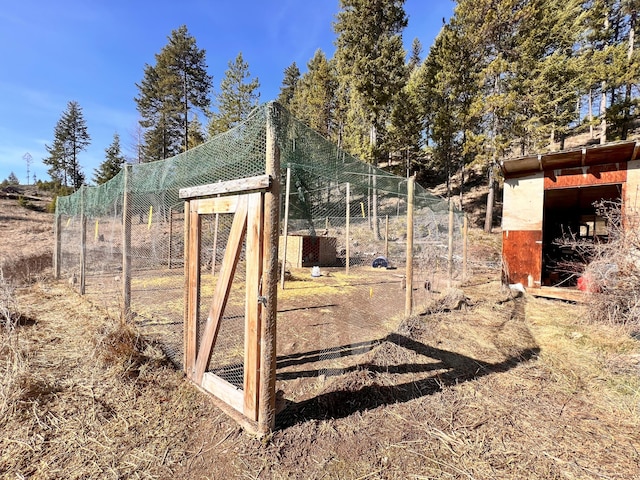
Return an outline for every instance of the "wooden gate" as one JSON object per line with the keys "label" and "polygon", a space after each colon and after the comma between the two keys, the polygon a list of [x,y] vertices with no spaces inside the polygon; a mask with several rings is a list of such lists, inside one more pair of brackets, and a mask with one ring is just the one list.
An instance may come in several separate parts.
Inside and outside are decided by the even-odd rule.
{"label": "wooden gate", "polygon": [[[197,385],[223,402],[222,407],[246,428],[261,433],[273,427],[275,386],[275,337],[275,328],[264,328],[263,317],[275,314],[276,303],[275,292],[264,292],[263,285],[275,283],[264,278],[272,262],[277,262],[277,244],[275,248],[276,260],[265,258],[274,254],[269,233],[270,225],[265,220],[265,196],[271,193],[272,179],[268,174],[256,177],[190,188],[180,190],[180,197],[185,199],[185,293],[184,368],[186,376]],[[204,270],[202,243],[202,219],[213,215],[216,219],[216,236],[218,232],[218,216],[229,218],[226,245],[219,245],[213,248],[223,252],[223,259],[215,277]],[[222,331],[230,322],[236,325],[240,322],[242,335],[236,338],[235,354],[240,359],[235,361],[220,360],[224,356],[215,352],[229,348],[226,341],[220,341]],[[244,301],[244,314],[224,314],[230,302],[240,308]],[[202,305],[202,292],[207,289],[213,292],[209,305]],[[239,262],[243,265],[244,281],[235,280]],[[227,374],[235,372],[234,380]]]}

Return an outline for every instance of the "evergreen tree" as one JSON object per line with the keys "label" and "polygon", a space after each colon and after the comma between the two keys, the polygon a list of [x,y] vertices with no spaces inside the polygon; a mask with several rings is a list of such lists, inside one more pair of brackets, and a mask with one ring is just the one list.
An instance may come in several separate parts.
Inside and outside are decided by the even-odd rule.
{"label": "evergreen tree", "polygon": [[307,65],[308,70],[299,81],[291,102],[291,110],[294,115],[313,129],[328,138],[332,129],[333,120],[332,116],[334,107],[334,93],[336,86],[335,74],[330,64],[322,50],[318,49]]}
{"label": "evergreen tree", "polygon": [[220,93],[216,95],[217,112],[213,115],[209,127],[209,135],[212,136],[227,131],[246,119],[251,111],[257,106],[260,95],[258,91],[260,85],[258,77],[250,80],[249,64],[244,61],[241,51],[233,62],[229,62],[225,75],[221,82]]}
{"label": "evergreen tree", "polygon": [[44,145],[50,156],[43,158],[43,164],[50,166],[48,171],[53,181],[65,186],[71,186],[75,189],[79,188],[84,182],[84,175],[79,164],[78,155],[87,148],[90,143],[90,138],[80,105],[74,101],[70,101],[54,129],[54,140],[51,146]]}
{"label": "evergreen tree", "polygon": [[205,136],[202,125],[199,120],[198,116],[194,115],[193,119],[189,123],[189,128],[188,149],[193,148],[205,142]]}
{"label": "evergreen tree", "polygon": [[479,54],[461,26],[453,22],[441,30],[434,43],[426,60],[415,72],[410,83],[411,88],[419,106],[419,110],[428,128],[428,137],[432,142],[429,165],[424,165],[447,180],[447,195],[451,195],[450,184],[451,176],[459,169],[462,174],[462,183],[464,183],[464,169],[474,156],[477,148],[475,137],[478,132],[478,118],[471,115],[471,106],[478,93],[479,65]]}
{"label": "evergreen tree", "polygon": [[105,159],[94,172],[94,182],[99,185],[108,181],[117,175],[121,170],[125,162],[125,158],[122,153],[120,143],[120,138],[118,133],[114,133],[113,140],[110,146],[105,149]]}
{"label": "evergreen tree", "polygon": [[284,70],[284,77],[277,101],[286,108],[290,108],[290,105],[295,93],[298,82],[300,78],[300,71],[295,62],[294,62]]}
{"label": "evergreen tree", "polygon": [[19,185],[19,180],[15,173],[12,171],[11,171],[7,179],[7,183],[10,185],[16,186]]}
{"label": "evergreen tree", "polygon": [[417,37],[413,39],[410,55],[408,63],[408,67],[410,72],[419,66],[422,60],[421,58],[422,52],[422,45],[419,39]]}
{"label": "evergreen tree", "polygon": [[402,44],[402,31],[407,24],[407,18],[403,8],[404,0],[340,0],[341,9],[334,24],[334,29],[338,36],[336,42],[336,61],[342,110],[347,116],[347,121],[354,120],[358,115],[353,113],[349,114],[348,110],[353,109],[364,114],[365,125],[349,125],[345,131],[362,132],[345,137],[345,145],[353,151],[368,134],[370,140],[368,149],[363,157],[370,162],[377,163],[384,151],[385,126],[393,100],[406,83],[407,77],[407,70],[404,62],[405,54]]}
{"label": "evergreen tree", "polygon": [[206,51],[197,47],[195,38],[188,33],[187,27],[183,25],[176,30],[172,31],[167,44],[156,57],[155,66],[145,65],[143,80],[138,84],[139,94],[135,99],[141,117],[140,124],[145,130],[144,161],[151,161],[166,158],[179,153],[187,148],[189,136],[190,112],[195,109],[207,113],[210,103],[209,95],[212,87],[212,78],[207,72]]}

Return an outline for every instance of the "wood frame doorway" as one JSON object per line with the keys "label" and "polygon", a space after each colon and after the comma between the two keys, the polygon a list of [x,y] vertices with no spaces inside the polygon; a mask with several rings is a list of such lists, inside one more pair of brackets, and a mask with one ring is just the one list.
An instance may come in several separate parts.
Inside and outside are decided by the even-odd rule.
{"label": "wood frame doorway", "polygon": [[[277,234],[274,249],[270,221],[274,216],[269,210],[279,203],[272,199],[278,180],[266,175],[189,188],[180,190],[180,197],[185,200],[185,312],[184,335],[184,369],[186,376],[200,388],[213,395],[224,410],[251,432],[266,433],[273,429],[275,413],[275,312],[277,308],[277,294],[272,285],[277,285],[277,246]],[[245,267],[244,292],[244,351],[241,365],[242,381],[235,384],[215,373],[208,366],[215,350],[223,317],[231,292],[241,254]],[[213,297],[208,307],[201,307],[202,247],[202,218],[206,215],[233,215],[224,255],[213,291]],[[202,321],[203,308],[207,308],[206,321]]]}

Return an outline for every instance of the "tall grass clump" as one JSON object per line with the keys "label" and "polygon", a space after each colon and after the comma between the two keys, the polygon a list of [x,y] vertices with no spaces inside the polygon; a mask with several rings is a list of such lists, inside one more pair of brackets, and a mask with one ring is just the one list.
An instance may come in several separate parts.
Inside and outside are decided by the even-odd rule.
{"label": "tall grass clump", "polygon": [[17,310],[17,305],[14,294],[14,289],[5,278],[2,270],[0,267],[0,419],[5,418],[10,411],[15,407],[22,394],[23,379],[25,368],[25,359],[18,342],[17,328],[20,317]]}

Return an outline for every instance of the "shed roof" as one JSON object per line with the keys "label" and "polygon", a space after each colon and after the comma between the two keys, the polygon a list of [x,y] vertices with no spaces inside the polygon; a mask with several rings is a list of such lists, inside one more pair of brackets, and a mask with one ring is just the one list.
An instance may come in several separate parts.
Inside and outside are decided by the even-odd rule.
{"label": "shed roof", "polygon": [[501,160],[501,168],[505,178],[515,178],[538,172],[559,169],[615,163],[626,162],[639,158],[640,142],[632,141],[624,141],[588,147],[583,147],[542,154],[525,156],[512,159]]}

